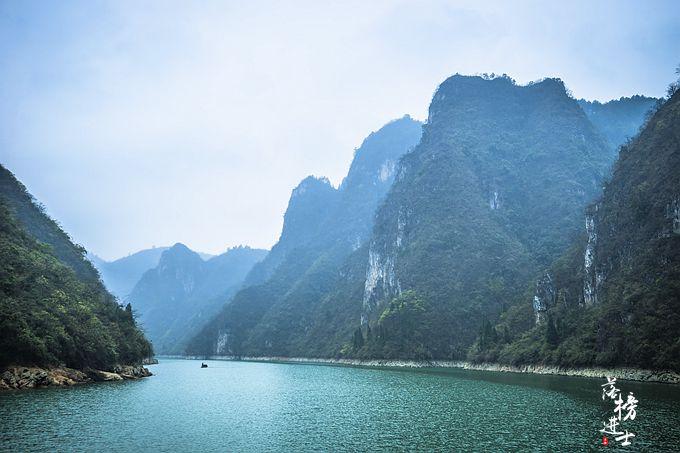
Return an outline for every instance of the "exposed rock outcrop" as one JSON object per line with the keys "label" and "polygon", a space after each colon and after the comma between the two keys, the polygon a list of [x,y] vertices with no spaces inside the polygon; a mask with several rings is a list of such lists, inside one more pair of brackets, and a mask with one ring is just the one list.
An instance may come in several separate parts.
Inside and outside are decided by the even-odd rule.
{"label": "exposed rock outcrop", "polygon": [[114,372],[90,369],[83,371],[65,367],[44,368],[38,367],[12,366],[0,372],[0,390],[36,388],[43,387],[70,386],[87,383],[138,379],[153,375],[148,369],[140,365],[132,366],[115,366]]}
{"label": "exposed rock outcrop", "polygon": [[[588,236],[588,240],[584,256],[584,268],[585,274],[583,294],[585,305],[589,306],[597,303],[597,288],[599,285],[599,277],[596,272],[595,267],[595,249],[597,242],[597,233],[594,215],[590,213],[586,216],[586,231]],[[597,205],[595,205],[595,214],[597,211]]]}
{"label": "exposed rock outcrop", "polygon": [[152,376],[152,374],[146,367],[139,365],[134,366],[128,365],[124,365],[120,366],[116,366],[114,369],[115,373],[124,379],[129,380],[140,379],[144,377]]}
{"label": "exposed rock outcrop", "polygon": [[535,316],[535,323],[538,324],[542,323],[545,319],[545,314],[548,308],[555,304],[556,292],[550,273],[546,273],[536,284],[536,289],[533,300],[533,308]]}
{"label": "exposed rock outcrop", "polygon": [[69,368],[57,368],[47,369],[36,367],[26,367],[16,366],[4,370],[0,376],[0,389],[17,389],[41,387],[54,386],[70,386],[91,381],[87,374],[81,371]]}
{"label": "exposed rock outcrop", "polygon": [[103,371],[99,370],[89,369],[86,374],[94,381],[100,382],[115,381],[120,381],[124,379],[118,374],[111,372]]}

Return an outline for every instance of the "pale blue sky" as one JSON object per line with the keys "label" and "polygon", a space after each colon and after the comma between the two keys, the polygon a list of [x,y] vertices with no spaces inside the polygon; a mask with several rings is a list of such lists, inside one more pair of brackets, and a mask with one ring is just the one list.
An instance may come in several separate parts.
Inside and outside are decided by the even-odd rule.
{"label": "pale blue sky", "polygon": [[618,2],[454,2],[432,1],[263,2],[5,1],[0,3],[0,158],[27,186],[76,240],[104,258],[114,258],[142,248],[180,241],[195,249],[215,253],[238,243],[267,248],[277,240],[290,191],[306,174],[326,175],[337,185],[347,170],[353,151],[369,132],[406,113],[424,121],[431,96],[439,82],[454,73],[505,72],[522,83],[548,76],[561,77],[577,97],[605,100],[635,93],[662,96],[680,59],[680,1]]}

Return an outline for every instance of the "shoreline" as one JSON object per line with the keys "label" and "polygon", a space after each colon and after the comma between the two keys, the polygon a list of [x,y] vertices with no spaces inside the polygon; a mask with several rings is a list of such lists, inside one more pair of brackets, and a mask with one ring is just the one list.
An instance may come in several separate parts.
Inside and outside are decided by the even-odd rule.
{"label": "shoreline", "polygon": [[45,367],[16,365],[0,370],[0,391],[7,390],[20,390],[34,388],[61,387],[67,387],[97,382],[107,382],[129,380],[136,380],[154,375],[143,365],[122,365],[114,367],[113,371],[106,371],[91,369],[80,370],[66,367]]}
{"label": "shoreline", "polygon": [[159,355],[158,358],[184,359],[191,360],[214,360],[256,362],[308,364],[345,366],[374,368],[393,368],[397,369],[420,368],[452,368],[476,371],[485,371],[511,373],[567,376],[574,377],[600,378],[613,377],[623,380],[671,384],[680,384],[680,373],[668,370],[649,370],[627,367],[606,368],[598,367],[568,368],[549,365],[529,365],[517,366],[492,363],[473,363],[465,361],[430,360],[366,359],[367,360],[352,359],[307,358],[295,357],[241,357],[216,355],[210,356],[175,355]]}

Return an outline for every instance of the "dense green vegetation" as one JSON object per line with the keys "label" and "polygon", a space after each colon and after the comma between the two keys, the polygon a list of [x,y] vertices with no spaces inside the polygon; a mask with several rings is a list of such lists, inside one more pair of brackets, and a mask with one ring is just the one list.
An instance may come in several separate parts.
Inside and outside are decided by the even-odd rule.
{"label": "dense green vegetation", "polygon": [[152,355],[151,346],[136,325],[131,307],[121,308],[114,297],[107,292],[99,280],[97,272],[85,258],[82,247],[75,246],[64,232],[35,204],[23,185],[6,169],[0,166],[0,289],[0,368],[10,364],[63,365],[78,368],[90,367],[110,370],[115,364],[135,364]]}
{"label": "dense green vegetation", "polygon": [[[548,288],[549,297],[540,322],[534,323],[528,300],[502,318],[495,330],[508,328],[515,333],[512,340],[474,346],[470,355],[471,359],[512,363],[546,363],[571,366],[597,365],[602,366],[625,365],[647,368],[680,370],[680,222],[680,93],[676,93],[651,117],[639,136],[623,146],[610,181],[606,184],[603,197],[588,210],[594,221],[594,241],[592,265],[586,268],[584,255],[589,237],[580,237],[566,254],[550,267],[551,281]],[[596,298],[591,303],[586,299],[584,283],[593,281]]]}
{"label": "dense green vegetation", "polygon": [[[336,190],[326,178],[307,177],[291,194],[280,239],[269,253],[240,247],[206,261],[183,245],[134,257],[129,268],[141,278],[130,292],[126,310],[105,290],[83,252],[42,210],[7,170],[0,171],[0,296],[0,366],[14,362],[108,368],[118,363],[137,362],[152,352],[136,325],[132,309],[160,353],[372,358],[449,359],[518,364],[540,363],[573,366],[631,365],[649,368],[680,368],[680,101],[676,93],[651,117],[644,114],[657,100],[640,96],[604,103],[573,100],[561,80],[551,78],[521,87],[508,77],[471,77],[456,75],[443,82],[434,95],[425,127],[406,116],[371,134],[356,151],[348,176]],[[616,148],[635,133],[646,116],[648,121],[639,136]],[[120,288],[131,285],[132,274],[121,273]]]}
{"label": "dense green vegetation", "polygon": [[84,248],[72,242],[67,234],[51,219],[44,213],[44,207],[29,194],[24,186],[14,176],[10,171],[0,165],[0,194],[9,207],[15,218],[19,221],[22,228],[31,236],[40,242],[50,245],[53,254],[63,263],[71,267],[78,277],[90,280],[98,280],[99,276],[96,270],[89,261],[82,258],[86,252]]}
{"label": "dense green vegetation", "polygon": [[408,357],[415,359],[432,359],[432,353],[427,346],[429,333],[432,327],[432,321],[428,315],[432,311],[427,305],[427,300],[421,297],[414,290],[408,290],[391,300],[384,310],[375,324],[366,326],[365,341],[360,328],[355,329],[351,350],[344,350],[345,354],[359,353],[365,357],[394,358]]}
{"label": "dense green vegetation", "polygon": [[[361,248],[370,233],[376,207],[391,186],[399,158],[417,143],[421,135],[421,124],[408,116],[390,123],[367,137],[356,152],[347,176],[339,188],[335,190],[326,178],[307,177],[293,192],[284,218],[284,226],[280,239],[265,260],[256,266],[246,280],[246,285],[221,312],[189,345],[188,352],[195,354],[274,355],[327,355],[337,353],[353,323],[360,315],[360,306],[347,306],[346,300],[359,301],[365,273],[365,248]],[[353,295],[351,299],[345,297],[349,291]]]}
{"label": "dense green vegetation", "polygon": [[[371,148],[362,146],[342,187],[336,192],[325,179],[308,178],[292,194],[281,239],[267,259],[251,273],[250,282],[188,346],[191,354],[212,354],[332,357],[436,359],[464,359],[518,363],[598,364],[614,363],[622,336],[602,335],[601,322],[613,313],[607,304],[596,305],[597,315],[578,309],[585,278],[596,279],[583,265],[588,236],[583,233],[584,210],[597,198],[617,155],[614,143],[636,133],[652,100],[638,96],[604,104],[576,102],[560,80],[548,79],[521,87],[508,77],[466,77],[457,75],[446,80],[435,93],[420,143],[394,166],[394,183],[374,191],[370,184],[385,166],[383,157],[359,166]],[[531,302],[536,291],[551,308],[534,313]],[[612,122],[596,123],[603,117],[612,118]],[[360,203],[369,194],[373,197],[370,203]],[[607,210],[592,213],[599,219]],[[550,267],[549,277],[538,278]]]}
{"label": "dense green vegetation", "polygon": [[[364,317],[374,333],[391,301],[402,291],[413,290],[424,303],[420,323],[415,324],[413,335],[423,346],[394,348],[390,344],[380,347],[369,343],[355,354],[362,356],[388,356],[417,357],[421,351],[434,358],[463,359],[485,320],[495,321],[501,312],[514,305],[538,270],[550,263],[566,249],[582,223],[581,214],[584,207],[599,194],[601,182],[612,161],[608,148],[576,102],[569,97],[561,80],[549,79],[527,86],[519,86],[507,77],[494,78],[454,76],[443,82],[434,96],[422,141],[401,163],[400,174],[386,201],[378,211],[370,247],[368,278],[364,300]],[[373,335],[373,343],[381,337]]]}

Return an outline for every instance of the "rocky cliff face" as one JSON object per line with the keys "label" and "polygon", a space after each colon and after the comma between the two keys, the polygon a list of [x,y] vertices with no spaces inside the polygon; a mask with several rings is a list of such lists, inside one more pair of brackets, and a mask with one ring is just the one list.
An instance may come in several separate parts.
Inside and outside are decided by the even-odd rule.
{"label": "rocky cliff face", "polygon": [[323,238],[323,225],[337,203],[338,193],[327,178],[319,178],[312,176],[307,176],[292,192],[284,217],[284,223],[281,236],[268,255],[260,263],[256,264],[251,272],[246,277],[244,286],[251,286],[263,283],[268,280],[290,252],[298,248],[313,245]]}
{"label": "rocky cliff face", "polygon": [[[487,346],[500,341],[510,342],[515,334],[535,327],[557,329],[552,309],[563,304],[597,305],[601,281],[610,275],[597,261],[602,240],[597,215],[588,220],[590,238],[583,232],[584,210],[601,192],[601,185],[615,158],[613,148],[557,78],[518,87],[511,79],[455,76],[444,81],[435,94],[421,140],[410,153],[404,143],[416,143],[419,138],[407,117],[371,135],[358,151],[347,178],[336,192],[322,180],[307,180],[331,209],[310,209],[309,221],[296,227],[287,213],[283,235],[266,263],[251,273],[255,277],[190,345],[189,353],[266,356],[327,356],[438,359],[464,358],[482,328]],[[544,271],[573,244],[575,235],[580,240],[566,262],[579,264],[569,277],[577,289],[563,287],[565,275],[558,270]],[[675,204],[667,206],[666,217],[675,219]],[[507,321],[494,330],[490,324],[500,317]],[[292,213],[299,194],[296,189],[288,210]],[[523,304],[529,293],[533,304]],[[537,285],[535,275],[546,276]],[[305,234],[293,234],[307,227]]]}
{"label": "rocky cliff face", "polygon": [[266,353],[289,354],[301,347],[317,318],[315,312],[339,277],[344,262],[349,255],[365,253],[362,248],[371,230],[375,209],[392,184],[397,163],[402,155],[410,150],[420,139],[422,125],[408,116],[390,123],[368,136],[357,150],[347,176],[336,191],[326,179],[309,177],[302,181],[292,194],[284,219],[284,227],[280,238],[265,261],[255,268],[247,280],[247,287],[238,293],[233,300],[205,331],[195,339],[189,351],[196,353],[218,353],[223,354]]}
{"label": "rocky cliff face", "polygon": [[549,307],[554,306],[556,299],[556,293],[552,277],[549,272],[546,272],[544,276],[536,282],[536,289],[533,298],[532,306],[535,316],[535,322],[537,325],[546,321],[546,313]]}
{"label": "rocky cliff face", "polygon": [[423,137],[418,147],[401,162],[394,187],[376,215],[376,223],[370,242],[361,318],[364,325],[377,325],[390,300],[406,290],[414,290],[429,303],[422,320],[446,335],[429,335],[427,348],[434,357],[460,357],[474,339],[484,317],[493,318],[520,293],[536,272],[567,248],[569,235],[578,231],[582,210],[599,192],[599,186],[610,162],[606,145],[576,102],[568,96],[562,81],[551,79],[527,86],[518,86],[506,77],[488,80],[478,77],[454,76],[443,83],[434,95]]}

